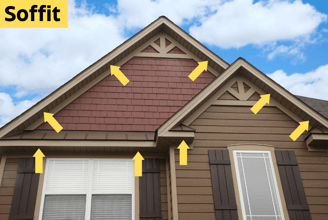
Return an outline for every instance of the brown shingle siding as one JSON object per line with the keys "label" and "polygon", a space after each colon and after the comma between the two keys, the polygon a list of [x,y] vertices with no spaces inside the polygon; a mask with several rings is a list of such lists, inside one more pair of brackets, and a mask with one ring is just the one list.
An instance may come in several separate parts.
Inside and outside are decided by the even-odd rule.
{"label": "brown shingle siding", "polygon": [[[185,59],[151,58],[145,58],[135,57],[121,67],[122,72],[130,79],[130,83],[123,87],[114,76],[109,76],[71,103],[55,115],[56,120],[63,126],[64,130],[86,130],[119,131],[154,131],[164,122],[176,112],[198,93],[202,89],[215,78],[210,72],[203,72],[193,83],[188,77],[191,71],[198,65],[196,61]],[[43,124],[37,129],[46,130],[53,130],[48,124]]]}

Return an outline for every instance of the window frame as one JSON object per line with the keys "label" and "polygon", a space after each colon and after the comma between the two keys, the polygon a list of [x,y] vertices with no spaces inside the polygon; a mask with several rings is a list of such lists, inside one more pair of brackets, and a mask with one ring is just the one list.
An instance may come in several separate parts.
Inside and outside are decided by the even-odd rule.
{"label": "window frame", "polygon": [[[42,220],[43,213],[44,209],[45,196],[48,195],[81,195],[81,194],[60,193],[46,194],[46,189],[47,179],[46,177],[48,173],[49,168],[50,167],[46,165],[49,164],[49,160],[87,160],[89,161],[88,165],[90,170],[93,170],[93,162],[91,161],[98,160],[131,160],[133,168],[132,169],[132,174],[133,184],[131,199],[132,204],[132,209],[131,211],[132,215],[132,220],[136,220],[136,208],[137,204],[136,198],[139,197],[138,192],[136,192],[137,186],[139,186],[139,184],[137,184],[138,179],[135,178],[134,171],[134,163],[131,159],[125,158],[46,158],[44,162],[45,162],[44,174],[42,180],[43,178],[42,185],[42,190],[40,204],[40,208],[38,212],[38,220]],[[88,185],[87,193],[82,195],[87,195],[86,196],[86,207],[85,218],[86,220],[90,220],[91,219],[87,219],[87,215],[91,217],[91,202],[93,193],[92,193],[92,178],[93,171],[89,172]],[[98,193],[94,193],[96,195],[114,195],[112,194],[106,193],[102,194]],[[40,186],[40,181],[39,184]]]}
{"label": "window frame", "polygon": [[[274,165],[272,158],[272,155],[270,150],[232,150],[233,156],[233,160],[235,171],[235,173],[237,181],[239,198],[238,198],[240,202],[242,213],[242,218],[245,220],[247,219],[245,207],[244,198],[242,191],[241,181],[239,173],[240,174],[241,174],[237,162],[238,164],[237,157],[237,153],[241,153],[245,152],[250,153],[256,153],[260,154],[267,153],[269,158],[272,175],[273,175],[272,178],[274,182],[274,186],[271,186],[276,190],[278,202],[278,207],[279,207],[282,218],[282,220],[288,220],[285,218],[285,214],[283,209],[282,198],[279,191],[278,182],[276,176]],[[269,175],[268,170],[267,170],[266,174]]]}

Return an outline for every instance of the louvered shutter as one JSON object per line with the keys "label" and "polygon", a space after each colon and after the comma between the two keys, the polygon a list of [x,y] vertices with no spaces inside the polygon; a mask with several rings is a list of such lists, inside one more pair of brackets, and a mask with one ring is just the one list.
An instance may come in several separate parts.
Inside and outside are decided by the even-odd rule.
{"label": "louvered shutter", "polygon": [[211,175],[214,201],[216,217],[217,220],[238,220],[237,209],[233,184],[231,166],[228,150],[209,150],[209,156]]}
{"label": "louvered shutter", "polygon": [[311,220],[311,217],[302,181],[299,170],[298,165],[294,151],[275,151],[278,166],[281,180],[286,202],[289,214],[290,220]]}
{"label": "louvered shutter", "polygon": [[160,174],[159,159],[147,158],[143,161],[143,168],[142,177],[140,177],[140,194],[139,192],[140,200],[140,220],[162,220],[161,205],[160,180]]}
{"label": "louvered shutter", "polygon": [[19,161],[13,197],[9,220],[16,220],[21,219],[28,220],[33,219],[34,215],[35,206],[38,186],[39,178],[39,174],[35,174],[35,158],[20,158]]}

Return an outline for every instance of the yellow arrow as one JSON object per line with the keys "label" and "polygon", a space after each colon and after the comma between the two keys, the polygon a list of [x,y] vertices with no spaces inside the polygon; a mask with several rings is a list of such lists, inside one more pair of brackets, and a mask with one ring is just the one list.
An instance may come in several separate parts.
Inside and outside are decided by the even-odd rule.
{"label": "yellow arrow", "polygon": [[128,78],[120,71],[120,67],[116,66],[110,65],[111,73],[111,75],[115,75],[116,77],[123,85],[124,86],[130,82]]}
{"label": "yellow arrow", "polygon": [[204,70],[207,71],[208,61],[204,61],[202,62],[198,62],[199,65],[192,71],[188,77],[193,81],[195,81],[197,78]]}
{"label": "yellow arrow", "polygon": [[302,121],[304,122],[299,122],[300,125],[294,130],[290,136],[290,138],[294,141],[296,141],[298,138],[305,130],[308,131],[309,125],[309,121]]}
{"label": "yellow arrow", "polygon": [[139,154],[139,150],[132,160],[134,160],[135,166],[135,176],[137,177],[141,177],[142,175],[142,160],[144,160],[144,159],[140,153]]}
{"label": "yellow arrow", "polygon": [[257,102],[251,109],[251,111],[255,114],[256,114],[263,108],[265,104],[269,104],[270,98],[270,94],[264,94],[266,95],[261,95],[261,97]]}
{"label": "yellow arrow", "polygon": [[45,157],[45,156],[39,148],[33,156],[35,159],[35,173],[43,173],[43,157]]}
{"label": "yellow arrow", "polygon": [[184,140],[180,143],[180,144],[177,149],[179,149],[179,155],[180,165],[187,165],[187,149],[191,149],[189,147]]}
{"label": "yellow arrow", "polygon": [[53,129],[58,133],[64,128],[57,122],[57,120],[52,116],[55,115],[50,113],[44,112],[44,113],[44,122],[48,122]]}

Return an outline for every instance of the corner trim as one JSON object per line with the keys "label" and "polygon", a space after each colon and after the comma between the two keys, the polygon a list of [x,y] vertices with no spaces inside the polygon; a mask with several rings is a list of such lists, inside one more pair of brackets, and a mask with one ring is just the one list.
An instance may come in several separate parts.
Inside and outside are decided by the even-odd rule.
{"label": "corner trim", "polygon": [[178,210],[177,193],[177,189],[176,176],[175,159],[175,155],[174,151],[175,147],[170,146],[170,164],[171,180],[171,184],[172,190],[171,188],[172,194],[172,212],[173,220],[178,220]]}
{"label": "corner trim", "polygon": [[0,187],[2,183],[3,173],[4,175],[4,170],[6,162],[6,158],[7,158],[4,154],[1,158],[0,169]]}

